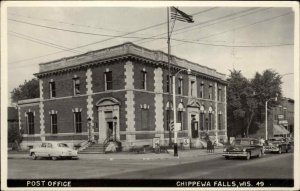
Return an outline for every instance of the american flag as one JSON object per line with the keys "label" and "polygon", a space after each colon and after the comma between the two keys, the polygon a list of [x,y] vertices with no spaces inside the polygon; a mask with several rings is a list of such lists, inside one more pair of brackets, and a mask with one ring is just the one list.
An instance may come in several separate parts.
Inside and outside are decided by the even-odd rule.
{"label": "american flag", "polygon": [[192,16],[185,13],[174,7],[171,7],[171,19],[179,20],[180,21],[184,22],[193,23],[194,21],[193,22],[193,18]]}

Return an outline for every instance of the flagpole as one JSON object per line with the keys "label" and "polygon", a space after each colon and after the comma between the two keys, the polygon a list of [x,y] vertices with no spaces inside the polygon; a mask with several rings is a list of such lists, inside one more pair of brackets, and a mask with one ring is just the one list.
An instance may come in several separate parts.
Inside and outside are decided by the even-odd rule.
{"label": "flagpole", "polygon": [[168,36],[167,40],[168,46],[168,73],[169,93],[168,91],[169,95],[169,102],[168,100],[169,104],[168,112],[169,120],[169,124],[167,124],[169,128],[169,145],[170,147],[172,143],[171,136],[171,128],[170,124],[171,120],[171,78],[170,61],[170,40],[169,23],[170,23],[169,20],[169,9],[171,8],[167,7],[167,24],[168,30],[167,28]]}

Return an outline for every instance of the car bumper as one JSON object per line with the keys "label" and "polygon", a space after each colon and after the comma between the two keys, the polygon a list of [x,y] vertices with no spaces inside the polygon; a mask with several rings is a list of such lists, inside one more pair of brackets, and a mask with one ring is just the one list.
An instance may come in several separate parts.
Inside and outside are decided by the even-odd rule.
{"label": "car bumper", "polygon": [[224,156],[233,157],[247,157],[247,152],[224,152],[222,155]]}
{"label": "car bumper", "polygon": [[264,151],[267,152],[278,152],[279,150],[279,148],[264,148]]}

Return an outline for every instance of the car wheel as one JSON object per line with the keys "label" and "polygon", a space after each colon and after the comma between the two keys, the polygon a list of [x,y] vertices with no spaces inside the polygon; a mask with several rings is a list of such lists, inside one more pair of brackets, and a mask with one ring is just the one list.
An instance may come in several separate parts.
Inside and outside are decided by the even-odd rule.
{"label": "car wheel", "polygon": [[289,147],[286,148],[286,153],[290,152],[289,151]]}
{"label": "car wheel", "polygon": [[36,161],[37,157],[35,153],[31,153],[31,157],[34,161],[35,159]]}
{"label": "car wheel", "polygon": [[225,159],[228,160],[229,158],[229,156],[225,156]]}
{"label": "car wheel", "polygon": [[262,152],[264,151],[260,151],[258,155],[258,159],[259,158],[262,156]]}
{"label": "car wheel", "polygon": [[249,160],[251,157],[250,152],[247,152],[246,160]]}
{"label": "car wheel", "polygon": [[53,160],[57,160],[57,157],[56,156],[52,156],[51,159]]}
{"label": "car wheel", "polygon": [[278,154],[281,154],[282,152],[282,148],[280,146],[279,149]]}

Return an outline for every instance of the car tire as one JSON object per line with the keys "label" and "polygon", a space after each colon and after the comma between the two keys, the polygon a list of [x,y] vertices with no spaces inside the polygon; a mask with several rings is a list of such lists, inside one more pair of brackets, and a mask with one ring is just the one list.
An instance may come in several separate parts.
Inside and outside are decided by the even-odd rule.
{"label": "car tire", "polygon": [[258,155],[258,158],[261,158],[263,151],[260,151]]}
{"label": "car tire", "polygon": [[251,156],[250,152],[247,152],[246,160],[250,160]]}
{"label": "car tire", "polygon": [[53,160],[57,160],[57,157],[56,156],[52,156],[51,159]]}
{"label": "car tire", "polygon": [[286,153],[289,153],[289,147],[286,148]]}
{"label": "car tire", "polygon": [[278,154],[282,154],[282,148],[280,146],[279,149]]}
{"label": "car tire", "polygon": [[37,157],[35,153],[31,153],[31,157],[34,161],[35,159],[36,161]]}
{"label": "car tire", "polygon": [[228,160],[229,160],[229,156],[225,156],[225,159]]}

